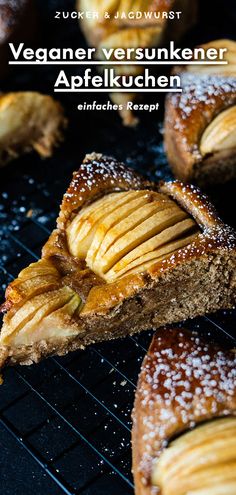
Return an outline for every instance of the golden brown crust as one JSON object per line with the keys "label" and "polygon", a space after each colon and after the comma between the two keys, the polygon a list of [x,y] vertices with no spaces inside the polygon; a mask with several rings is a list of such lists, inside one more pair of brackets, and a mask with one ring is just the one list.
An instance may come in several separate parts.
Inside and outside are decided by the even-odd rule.
{"label": "golden brown crust", "polygon": [[218,227],[223,227],[223,223],[220,219],[213,205],[209,201],[206,195],[201,193],[200,189],[195,186],[188,184],[184,184],[179,181],[174,181],[172,182],[166,182],[160,185],[160,191],[165,193],[172,197],[186,210],[192,215],[200,226],[205,232]]}
{"label": "golden brown crust", "polygon": [[87,155],[78,171],[73,174],[73,178],[63,198],[57,225],[61,229],[65,228],[68,219],[72,220],[74,214],[78,212],[83,206],[108,193],[114,191],[126,191],[132,189],[136,190],[155,188],[154,184],[146,180],[131,169],[127,168],[123,163],[119,162],[113,158],[96,153],[92,153]]}
{"label": "golden brown crust", "polygon": [[222,349],[217,345],[200,337],[195,333],[182,329],[165,328],[156,332],[142,366],[137,388],[133,416],[132,444],[133,448],[133,470],[137,495],[150,495],[156,493],[155,488],[151,486],[151,473],[153,464],[172,438],[204,421],[223,416],[236,415],[236,384],[234,379],[236,360],[235,352]]}
{"label": "golden brown crust", "polygon": [[[42,260],[24,270],[6,291],[6,302],[2,309],[7,311],[1,336],[3,340],[17,330],[18,321],[11,326],[11,319],[28,299],[46,292],[48,300],[54,296],[55,290],[62,293],[63,299],[77,294],[83,306],[68,318],[63,311],[53,319],[53,325],[60,327],[62,343],[54,346],[49,343],[48,353],[70,350],[71,346],[68,342],[68,332],[73,342],[73,349],[92,341],[110,339],[150,328],[154,328],[221,308],[231,307],[235,302],[235,291],[236,239],[234,231],[223,224],[212,207],[196,187],[185,185],[178,181],[154,185],[113,159],[95,153],[86,157],[80,170],[74,174],[72,181],[63,200],[58,221],[58,228],[54,230],[43,249]],[[66,228],[82,207],[108,193],[130,190],[147,189],[155,190],[174,199],[189,215],[194,217],[201,230],[190,244],[172,253],[138,273],[130,273],[111,283],[107,283],[87,266],[84,259],[79,259],[71,254],[67,242]],[[10,348],[12,354],[9,362],[13,363],[18,359],[24,363],[24,351],[16,350],[15,355]],[[33,355],[39,357],[41,347],[36,342],[31,348]],[[30,358],[30,345],[25,348],[28,361]],[[42,357],[46,354],[46,345],[44,341]],[[45,300],[40,298],[36,304],[45,304]],[[63,332],[66,327],[66,340]],[[31,277],[33,269],[35,279]],[[131,317],[133,324],[131,329],[130,324]],[[35,344],[37,351],[35,355]]]}
{"label": "golden brown crust", "polygon": [[[236,78],[230,77],[222,77],[205,75],[201,76],[189,73],[186,73],[182,75],[182,82],[183,92],[180,94],[169,94],[166,99],[165,116],[165,146],[170,164],[176,177],[185,181],[189,181],[193,180],[200,183],[215,182],[232,178],[236,174],[235,151],[230,149],[225,151],[203,156],[200,149],[200,143],[202,135],[207,127],[220,113],[236,104]],[[230,165],[230,169],[226,168],[228,160],[231,160]]]}

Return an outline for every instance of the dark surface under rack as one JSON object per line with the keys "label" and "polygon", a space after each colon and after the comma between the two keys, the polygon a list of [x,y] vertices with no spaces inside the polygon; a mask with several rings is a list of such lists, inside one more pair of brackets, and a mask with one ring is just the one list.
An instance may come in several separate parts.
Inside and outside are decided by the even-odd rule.
{"label": "dark surface under rack", "polygon": [[[131,413],[137,379],[141,363],[151,339],[151,332],[145,332],[137,336],[93,346],[84,351],[77,352],[62,358],[50,358],[35,366],[7,369],[4,373],[4,383],[0,388],[0,477],[1,495],[30,495],[33,491],[39,495],[79,494],[88,495],[133,495],[133,483],[131,473],[131,450],[130,445]],[[76,108],[77,99],[68,97],[63,100],[70,119],[66,142],[52,159],[43,162],[34,154],[22,158],[0,172],[0,296],[2,301],[5,288],[21,269],[38,258],[42,247],[54,225],[62,196],[69,182],[72,171],[78,167],[85,152],[98,151],[112,154],[155,180],[171,177],[163,151],[161,129],[155,118],[144,117],[138,130],[123,129],[116,114],[96,113],[78,115]],[[186,326],[233,345],[235,333],[235,311],[228,311],[187,322]],[[26,73],[13,72],[7,87],[13,89],[35,89],[47,92],[51,90],[55,73],[48,69],[37,70]],[[210,191],[210,195],[226,221],[235,227],[235,182],[225,187]],[[81,44],[76,23],[71,23],[70,28],[63,27],[64,31],[55,23],[50,29],[51,39],[57,40],[57,45]],[[48,2],[49,11],[44,13],[45,21],[54,8],[73,7],[73,2],[55,2]],[[191,39],[201,41],[199,30],[195,30]],[[223,25],[221,35],[226,36]]]}

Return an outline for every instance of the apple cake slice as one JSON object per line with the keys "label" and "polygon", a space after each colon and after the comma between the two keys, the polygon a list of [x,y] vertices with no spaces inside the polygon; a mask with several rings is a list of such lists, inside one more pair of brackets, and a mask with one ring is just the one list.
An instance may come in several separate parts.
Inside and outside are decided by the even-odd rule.
{"label": "apple cake slice", "polygon": [[190,185],[184,185],[178,181],[156,184],[149,182],[112,158],[93,153],[86,156],[78,172],[74,173],[72,181],[62,201],[56,229],[52,233],[42,252],[42,258],[22,271],[6,290],[6,301],[1,308],[5,313],[0,338],[0,353],[1,365],[18,363],[29,364],[51,354],[63,354],[94,342],[118,337],[204,314],[222,308],[231,308],[235,302],[236,268],[236,239],[234,231],[223,224],[205,197],[201,195],[199,190]]}
{"label": "apple cake slice", "polygon": [[185,181],[192,181],[202,186],[225,182],[236,177],[236,42],[229,40],[215,40],[199,47],[204,49],[226,47],[227,51],[225,57],[226,65],[210,65],[206,64],[201,66],[189,65],[184,67],[176,66],[173,72],[181,75],[183,92],[177,95],[169,94],[166,99],[165,110],[165,147],[170,165],[176,177]]}
{"label": "apple cake slice", "polygon": [[133,470],[135,486],[135,495],[234,495],[236,491],[236,385],[235,375],[236,357],[235,352],[190,330],[183,328],[168,328],[159,329],[154,336],[143,362],[138,382],[133,413],[132,443],[133,453]]}

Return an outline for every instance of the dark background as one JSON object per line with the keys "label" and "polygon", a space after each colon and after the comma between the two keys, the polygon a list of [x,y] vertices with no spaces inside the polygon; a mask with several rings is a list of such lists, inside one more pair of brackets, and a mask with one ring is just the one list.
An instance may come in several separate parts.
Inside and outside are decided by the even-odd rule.
{"label": "dark background", "polygon": [[[132,408],[135,386],[141,362],[150,341],[151,334],[147,333],[141,336],[120,341],[93,346],[84,352],[78,352],[65,358],[50,359],[36,366],[7,370],[4,374],[5,381],[0,390],[0,495],[31,494],[33,489],[38,495],[76,494],[91,495],[125,495],[133,493],[130,460],[130,413]],[[35,153],[22,157],[0,171],[0,296],[2,300],[6,285],[18,274],[19,270],[37,258],[50,230],[54,227],[61,199],[70,180],[72,171],[78,168],[85,153],[95,151],[111,154],[156,180],[162,178],[168,179],[172,177],[163,151],[162,136],[162,112],[141,115],[140,125],[135,130],[122,127],[119,116],[113,112],[77,112],[76,107],[79,102],[88,100],[87,95],[76,95],[62,95],[61,100],[70,121],[64,144],[59,148],[51,159],[41,161]],[[183,46],[190,46],[221,37],[235,37],[236,15],[235,0],[213,1],[200,1],[200,17],[198,23],[182,42]],[[76,20],[72,21],[53,20],[54,10],[69,10],[75,8],[72,0],[42,1],[38,2],[41,19],[41,39],[37,41],[38,46],[76,47],[85,45]],[[52,94],[54,83],[60,68],[56,67],[16,67],[2,86],[3,91],[18,90],[34,90]],[[211,317],[194,320],[189,326],[231,343],[232,330],[235,324],[235,312],[222,312]],[[207,191],[226,221],[232,225],[235,221],[235,183]],[[96,101],[107,101],[106,95],[96,95]],[[75,67],[66,70],[75,73]],[[149,99],[155,101],[154,95],[150,95]]]}

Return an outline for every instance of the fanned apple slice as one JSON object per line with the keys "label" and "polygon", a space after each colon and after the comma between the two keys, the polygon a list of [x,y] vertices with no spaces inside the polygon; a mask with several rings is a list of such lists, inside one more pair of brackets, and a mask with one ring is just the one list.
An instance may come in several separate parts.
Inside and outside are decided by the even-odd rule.
{"label": "fanned apple slice", "polygon": [[[186,433],[171,443],[169,448],[167,448],[159,460],[158,470],[171,479],[175,476],[184,475],[190,475],[198,469],[200,471],[211,464],[218,464],[231,460],[236,459],[236,422],[235,418],[228,418],[226,419],[214,420],[204,425],[199,426],[194,430]],[[227,444],[227,449],[222,448],[222,444]],[[204,464],[202,461],[204,458]]]}
{"label": "fanned apple slice", "polygon": [[[156,463],[154,463],[152,475],[152,482],[154,486],[158,486],[162,492],[175,495],[190,494],[211,494],[235,493],[228,491],[218,491],[218,487],[229,483],[229,486],[236,482],[235,478],[236,460],[236,419],[230,418],[213,420],[197,427],[193,430],[182,435],[172,442],[170,444],[161,455]],[[210,492],[207,490],[214,487],[215,491]]]}
{"label": "fanned apple slice", "polygon": [[[131,191],[129,192],[113,193],[106,196],[100,202],[98,206],[96,201],[91,209],[90,207],[88,212],[84,208],[79,215],[79,221],[76,217],[67,230],[67,236],[69,248],[72,254],[77,257],[84,259],[86,256],[98,224],[111,212],[137,195],[142,195],[144,191]],[[72,225],[74,221],[76,225]]]}
{"label": "fanned apple slice", "polygon": [[39,321],[51,312],[59,308],[71,299],[74,294],[73,290],[66,286],[59,289],[48,292],[44,292],[43,294],[37,295],[29,300],[13,314],[9,310],[9,324],[6,331],[3,330],[1,334],[1,341],[3,345],[7,344],[12,339],[13,335],[20,331],[22,328],[27,329],[27,325],[29,325],[32,331]]}
{"label": "fanned apple slice", "polygon": [[45,259],[40,259],[39,261],[32,263],[26,268],[21,271],[18,276],[18,277],[15,282],[19,279],[26,279],[35,277],[35,276],[52,274],[53,275],[58,276],[58,274],[57,270],[52,263]]}
{"label": "fanned apple slice", "polygon": [[99,201],[96,201],[89,210],[83,209],[79,215],[79,221],[75,230],[73,230],[73,234],[71,237],[71,232],[68,227],[69,239],[69,244],[72,254],[80,258],[85,258],[97,228],[109,214],[115,211],[120,207],[127,204],[135,198],[144,197],[149,191],[128,191],[130,192],[115,193],[107,195]]}
{"label": "fanned apple slice", "polygon": [[28,267],[20,272],[18,278],[11,283],[8,287],[7,291],[8,299],[13,302],[19,304],[21,300],[25,300],[36,295],[52,289],[57,287],[60,277],[59,273],[52,263],[51,263],[46,260],[40,260],[37,262],[33,263]]}
{"label": "fanned apple slice", "polygon": [[236,105],[235,105],[217,115],[206,129],[201,139],[200,146],[200,150],[203,156],[207,154],[227,149],[236,149]]}
{"label": "fanned apple slice", "polygon": [[108,195],[99,199],[94,203],[94,202],[82,208],[76,215],[71,222],[67,228],[67,235],[70,246],[71,245],[75,242],[77,238],[81,228],[84,223],[95,210],[98,211],[100,207],[100,206],[104,206],[111,201],[111,199],[118,193],[112,193]]}
{"label": "fanned apple slice", "polygon": [[150,252],[144,255],[130,263],[127,267],[120,271],[115,273],[111,270],[106,273],[105,277],[107,282],[112,282],[123,276],[128,275],[135,273],[139,273],[143,272],[148,269],[153,265],[158,262],[166,258],[167,255],[173,254],[195,241],[199,233],[195,233],[188,236],[165,245],[161,248]]}
{"label": "fanned apple slice", "polygon": [[30,279],[23,280],[15,286],[9,288],[9,297],[16,302],[20,301],[24,298],[28,299],[29,295],[32,299],[32,297],[39,294],[50,290],[56,288],[57,282],[57,278],[55,281],[55,275],[45,275],[36,276]]}
{"label": "fanned apple slice", "polygon": [[156,213],[164,210],[173,206],[177,210],[180,208],[176,205],[171,200],[165,201],[161,201],[157,201],[149,202],[119,222],[112,228],[107,232],[97,252],[97,254],[92,265],[94,270],[96,270],[101,261],[104,257],[106,253],[118,240],[131,231],[143,222],[151,217]]}
{"label": "fanned apple slice", "polygon": [[129,200],[129,202],[124,204],[120,206],[116,209],[111,212],[98,226],[95,233],[92,243],[88,251],[86,259],[87,264],[91,266],[95,258],[99,248],[100,248],[107,233],[111,229],[125,219],[134,212],[141,209],[145,205],[158,200],[162,204],[166,203],[170,204],[170,200],[164,196],[158,193],[154,193],[149,191],[142,191],[138,194],[137,192],[133,199]]}
{"label": "fanned apple slice", "polygon": [[[73,221],[76,225],[75,234],[74,240],[76,241],[77,237],[81,239],[87,235],[92,227],[103,218],[105,213],[109,214],[111,210],[112,211],[118,206],[125,203],[136,194],[139,192],[133,191],[127,191],[129,192],[113,193],[109,194],[100,199],[96,201],[90,205],[82,209]],[[70,227],[67,228],[68,232],[70,231]]]}
{"label": "fanned apple slice", "polygon": [[218,485],[211,486],[213,485],[203,488],[197,489],[193,491],[191,491],[191,495],[235,495],[236,493],[236,481],[234,481],[228,480],[230,481],[223,480],[222,484],[218,479],[217,484]]}
{"label": "fanned apple slice", "polygon": [[164,230],[160,233],[152,237],[145,242],[141,244],[131,251],[119,261],[113,267],[109,272],[109,277],[110,275],[114,276],[120,272],[124,273],[123,272],[129,269],[130,264],[137,260],[137,264],[139,258],[144,255],[155,250],[161,246],[172,241],[177,238],[179,238],[188,232],[195,227],[197,228],[196,223],[193,219],[188,218]]}
{"label": "fanned apple slice", "polygon": [[151,215],[151,208],[149,214],[144,217],[144,221],[141,221],[133,227],[128,228],[125,234],[120,236],[109,248],[104,255],[99,256],[99,260],[97,259],[97,263],[93,265],[93,270],[102,276],[116,263],[125,255],[140,244],[164,229],[187,217],[187,214],[177,206],[170,207],[160,211],[160,205],[156,212],[154,208]]}
{"label": "fanned apple slice", "polygon": [[[231,490],[236,487],[235,477],[236,465],[236,461],[230,461],[232,462],[215,464],[212,463],[201,466],[201,469],[197,468],[191,475],[185,476],[179,473],[178,477],[174,477],[170,480],[166,479],[165,486],[169,488],[161,493],[166,493],[169,495],[181,495],[185,494],[192,495],[235,495],[235,491]],[[224,450],[224,445],[222,441],[221,445],[221,449]],[[225,490],[228,485],[230,491]],[[188,459],[186,458],[186,462],[188,463]],[[211,456],[214,456],[213,452]]]}
{"label": "fanned apple slice", "polygon": [[82,303],[80,296],[76,293],[74,293],[71,299],[62,307],[54,311],[53,312],[50,316],[54,316],[61,315],[63,312],[65,316],[70,316],[70,317],[74,315],[80,307]]}
{"label": "fanned apple slice", "polygon": [[74,328],[71,319],[75,313],[79,310],[82,301],[78,295],[74,293],[66,298],[60,298],[60,304],[58,300],[57,304],[45,305],[35,316],[35,317],[18,332],[13,337],[13,341],[16,346],[25,345],[31,345],[39,341],[46,340],[64,338],[77,334],[78,330]]}
{"label": "fanned apple slice", "polygon": [[[149,328],[157,328],[165,324],[200,315],[224,307],[232,307],[235,248],[235,238],[233,230],[225,226],[207,200],[195,186],[184,185],[179,181],[170,182],[154,185],[111,158],[94,154],[86,157],[79,171],[74,173],[72,181],[64,197],[56,226],[43,248],[42,254],[45,264],[37,264],[22,273],[15,287],[19,295],[21,288],[25,296],[15,303],[6,293],[6,300],[0,310],[5,312],[0,338],[0,365],[29,364],[51,355],[61,355],[76,349],[81,349],[92,343],[123,336]],[[80,255],[86,251],[87,227],[89,235],[98,233],[98,250],[90,256],[94,262],[86,266],[86,259],[74,258],[69,248],[70,235],[76,238],[76,251]],[[202,232],[191,238],[192,218],[196,220]],[[113,268],[121,261],[119,269],[110,283]],[[187,298],[194,298],[194,306],[186,304]],[[211,279],[207,281],[205,274],[211,270]],[[160,296],[166,287],[164,303]],[[186,221],[178,231],[176,225]],[[152,266],[146,273],[143,266]],[[208,292],[212,298],[208,305]],[[94,242],[90,239],[89,249]],[[158,241],[155,236],[162,234]],[[223,285],[219,293],[219,283]],[[35,294],[36,289],[43,293]],[[158,262],[163,256],[165,261]],[[134,251],[129,257],[120,261]]]}

